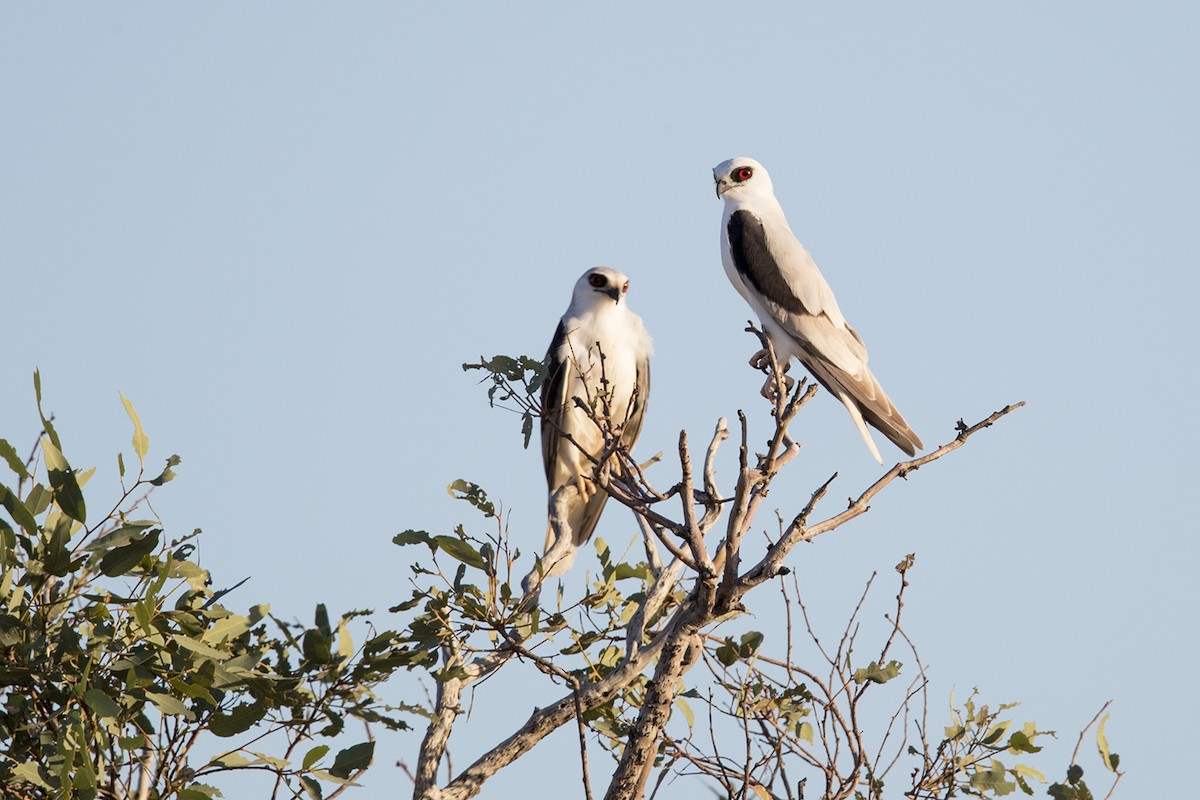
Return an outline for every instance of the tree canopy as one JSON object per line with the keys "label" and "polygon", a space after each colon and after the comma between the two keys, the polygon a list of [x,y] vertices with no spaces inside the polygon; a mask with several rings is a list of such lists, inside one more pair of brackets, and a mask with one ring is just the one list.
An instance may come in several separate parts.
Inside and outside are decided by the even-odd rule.
{"label": "tree canopy", "polygon": [[[230,591],[194,560],[198,530],[178,535],[154,514],[148,497],[176,477],[178,455],[148,468],[149,440],[131,402],[121,397],[133,427],[133,459],[117,458],[121,495],[100,499],[85,492],[96,469],[77,470],[43,405],[39,375],[33,383],[41,425],[27,457],[5,438],[0,447],[10,477],[0,485],[0,684],[0,784],[8,798],[176,798],[190,800],[222,796],[214,779],[252,770],[274,775],[274,797],[329,798],[350,790],[373,762],[399,762],[411,779],[413,798],[467,798],[478,794],[491,775],[520,758],[537,759],[536,744],[559,727],[574,726],[579,738],[579,796],[651,797],[673,780],[699,781],[732,798],[933,798],[1045,792],[1060,800],[1093,798],[1078,761],[1086,732],[1092,731],[1100,766],[1112,776],[1110,797],[1122,773],[1106,738],[1104,709],[1086,726],[1062,780],[1051,783],[1033,763],[1048,732],[1014,716],[1016,703],[985,703],[977,691],[955,701],[945,719],[930,709],[927,672],[901,621],[916,556],[904,556],[890,577],[871,574],[841,630],[821,631],[808,616],[807,593],[785,562],[795,545],[841,529],[887,487],[948,455],[1022,405],[1005,406],[924,455],[898,463],[836,512],[820,511],[832,478],[815,488],[800,508],[784,509],[772,535],[758,518],[773,480],[799,453],[788,427],[817,389],[802,383],[768,402],[773,431],[762,453],[755,453],[741,412],[735,427],[720,419],[702,451],[681,431],[675,456],[679,477],[658,485],[621,444],[620,432],[596,401],[588,409],[607,445],[592,478],[636,522],[640,545],[632,558],[595,539],[601,571],[586,586],[581,574],[566,575],[552,592],[538,557],[513,545],[502,510],[479,484],[455,479],[449,491],[471,507],[473,520],[443,534],[410,529],[392,537],[410,561],[409,589],[386,614],[354,609],[335,618],[317,602],[311,626],[279,618],[266,603],[235,611],[221,602]],[[459,772],[450,772],[446,751],[460,722],[464,689],[487,703],[486,679],[500,671],[523,670],[557,697],[494,738],[495,744]],[[536,418],[543,364],[528,357],[495,356],[463,367],[483,373],[490,401],[517,409],[526,446]],[[376,690],[402,672],[424,676],[433,694],[389,707]],[[376,753],[374,730],[425,728],[420,747],[409,753]],[[719,486],[713,459],[729,438],[738,448],[738,474],[731,487]],[[748,612],[769,601],[786,609],[785,630],[753,630]],[[880,610],[879,591],[894,592]]]}

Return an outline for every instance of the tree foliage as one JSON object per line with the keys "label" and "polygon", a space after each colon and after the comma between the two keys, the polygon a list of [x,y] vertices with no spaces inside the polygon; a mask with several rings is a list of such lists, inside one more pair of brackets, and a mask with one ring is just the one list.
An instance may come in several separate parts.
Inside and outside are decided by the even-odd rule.
{"label": "tree foliage", "polygon": [[[551,590],[539,558],[511,545],[504,509],[477,483],[456,479],[448,492],[471,507],[475,521],[440,534],[411,529],[393,536],[410,566],[410,587],[390,610],[394,624],[376,629],[373,611],[350,611],[335,620],[318,604],[311,625],[280,620],[263,604],[238,614],[222,602],[236,586],[219,589],[193,557],[199,531],[173,536],[153,513],[148,492],[173,480],[181,459],[171,455],[159,471],[145,472],[150,442],[130,401],[120,397],[133,425],[134,471],[118,456],[121,493],[107,503],[84,491],[95,472],[73,469],[51,419],[42,412],[40,378],[34,378],[42,431],[28,458],[0,438],[0,452],[12,476],[0,486],[0,656],[0,794],[15,798],[204,798],[220,796],[215,776],[253,770],[275,776],[273,796],[321,798],[339,796],[378,758],[373,728],[405,729],[401,714],[416,714],[426,726],[419,748],[402,762],[419,800],[451,800],[478,795],[486,781],[564,725],[577,731],[582,795],[591,800],[594,780],[603,775],[608,800],[654,796],[670,781],[700,781],[727,797],[765,800],[987,797],[1034,793],[1048,781],[1034,765],[1049,732],[1014,716],[1015,703],[984,703],[976,690],[943,715],[932,710],[925,667],[902,624],[904,597],[917,560],[911,553],[894,566],[895,594],[881,603],[873,574],[840,629],[826,630],[809,617],[802,585],[785,563],[795,545],[835,531],[865,512],[878,492],[949,454],[1020,406],[1008,406],[971,426],[959,421],[956,436],[929,453],[893,466],[842,509],[819,515],[834,475],[764,531],[757,517],[775,477],[799,454],[787,428],[816,390],[802,383],[769,401],[771,434],[759,454],[751,446],[748,419],[739,412],[737,432],[721,419],[700,456],[682,431],[677,450],[678,477],[656,486],[620,443],[620,429],[592,407],[592,417],[606,443],[591,477],[637,524],[639,543],[623,554],[596,537],[599,570],[587,584],[578,568]],[[467,689],[483,704],[498,671],[524,673],[551,694],[464,769],[451,771],[448,755]],[[498,356],[464,367],[484,372],[489,401],[516,408],[526,446],[540,411],[536,398],[544,366],[534,358]],[[1065,778],[1045,791],[1059,800],[1095,800],[1078,763],[1084,736],[1093,727],[1101,765],[1113,777],[1109,797],[1122,776],[1099,713],[1080,736]],[[388,708],[376,691],[400,670],[417,675],[434,690],[427,701]],[[728,488],[718,486],[715,455],[737,433],[739,467]],[[755,631],[751,611],[772,604],[784,610],[786,625]],[[351,628],[366,628],[365,640],[355,645]],[[607,754],[604,765],[589,764],[589,753]]]}
{"label": "tree foliage", "polygon": [[115,501],[102,502],[83,493],[96,470],[73,469],[51,418],[42,412],[40,377],[35,374],[35,390],[43,429],[29,458],[22,458],[10,441],[0,438],[0,450],[11,476],[0,485],[0,558],[0,793],[7,798],[172,798],[200,800],[221,794],[209,780],[222,773],[249,770],[275,774],[275,795],[317,797],[351,783],[370,764],[374,745],[369,733],[350,731],[364,741],[335,749],[349,721],[398,728],[406,725],[374,695],[375,687],[399,667],[391,632],[378,632],[356,646],[347,623],[366,612],[352,611],[333,621],[323,605],[317,605],[312,626],[280,620],[263,604],[236,613],[221,602],[234,587],[220,590],[193,557],[199,530],[173,536],[153,514],[147,491],[171,481],[182,460],[172,454],[159,472],[146,473],[149,440],[130,401],[120,397],[134,427],[132,442],[137,469],[127,470],[124,455],[117,457],[122,490]]}

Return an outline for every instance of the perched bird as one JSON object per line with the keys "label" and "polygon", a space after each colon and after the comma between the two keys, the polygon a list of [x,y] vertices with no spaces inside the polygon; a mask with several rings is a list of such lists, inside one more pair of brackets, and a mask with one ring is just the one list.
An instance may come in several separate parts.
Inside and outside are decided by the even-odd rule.
{"label": "perched bird", "polygon": [[[625,298],[630,283],[624,274],[604,266],[587,270],[575,284],[572,299],[555,332],[546,357],[547,374],[541,388],[541,440],[549,497],[549,519],[543,565],[546,577],[568,572],[577,551],[592,535],[609,495],[591,482],[594,464],[604,449],[603,432],[574,398],[596,411],[597,418],[605,420],[626,448],[631,450],[641,431],[650,387],[649,359],[653,345],[640,317],[629,310]],[[553,525],[557,506],[562,536],[557,538]]]}
{"label": "perched bird", "polygon": [[[792,233],[766,170],[755,160],[741,157],[722,162],[713,169],[717,197],[725,201],[721,232],[722,262],[730,281],[759,317],[782,369],[787,370],[794,355],[820,383],[844,404],[876,461],[884,463],[865,423],[872,425],[910,456],[923,446],[918,436],[907,424],[867,366],[868,354],[861,337],[846,323],[832,291],[806,249]],[[766,351],[760,351],[750,362],[760,369],[766,362]],[[775,378],[769,377],[762,393],[770,397]]]}

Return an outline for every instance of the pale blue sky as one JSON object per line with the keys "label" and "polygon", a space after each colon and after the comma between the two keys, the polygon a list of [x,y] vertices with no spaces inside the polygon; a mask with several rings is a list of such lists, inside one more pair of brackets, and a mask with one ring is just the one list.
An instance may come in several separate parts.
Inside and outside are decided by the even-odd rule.
{"label": "pale blue sky", "polygon": [[[813,607],[838,623],[867,576],[916,551],[907,626],[934,678],[933,702],[978,685],[991,702],[1024,699],[1023,715],[1064,734],[1043,766],[1059,775],[1079,729],[1109,697],[1115,700],[1109,734],[1127,769],[1123,797],[1165,796],[1200,707],[1186,675],[1197,648],[1194,377],[1200,337],[1195,320],[1200,121],[1195,3],[924,3],[556,6],[267,3],[6,4],[0,8],[0,302],[6,344],[0,357],[0,436],[29,444],[37,426],[30,375],[37,366],[73,465],[99,465],[93,491],[115,487],[115,454],[130,438],[118,389],[137,405],[157,460],[178,452],[185,461],[155,506],[176,532],[203,527],[202,561],[224,585],[252,576],[230,605],[271,601],[277,613],[308,618],[313,604],[384,609],[407,593],[407,553],[389,544],[395,532],[475,521],[444,492],[454,477],[477,481],[510,510],[513,537],[533,550],[543,537],[544,485],[537,449],[522,451],[515,418],[491,409],[461,362],[498,352],[542,355],[579,273],[599,263],[631,276],[630,302],[655,337],[654,386],[639,452],[671,449],[680,427],[704,440],[717,417],[748,409],[759,437],[766,432],[743,303],[721,272],[711,166],[732,155],[754,156],[770,170],[782,204],[870,348],[875,372],[927,445],[1017,399],[1030,405],[965,449],[888,491],[862,520],[792,555]],[[806,449],[770,495],[785,515],[836,469],[828,512],[879,474],[842,409],[821,395],[796,427]],[[556,737],[482,795],[556,798],[576,778],[571,736]],[[487,715],[488,686],[455,763],[558,693],[529,682],[512,706]],[[413,758],[420,734],[385,738],[361,800],[397,796],[396,758]],[[629,540],[630,518],[610,509],[599,532],[614,542]]]}

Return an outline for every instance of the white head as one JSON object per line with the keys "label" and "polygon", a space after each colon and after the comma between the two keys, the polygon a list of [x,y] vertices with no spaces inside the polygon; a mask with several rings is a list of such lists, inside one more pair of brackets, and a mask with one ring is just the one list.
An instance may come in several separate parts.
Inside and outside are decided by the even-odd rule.
{"label": "white head", "polygon": [[610,307],[614,304],[619,307],[624,307],[624,297],[629,287],[629,280],[623,273],[608,267],[598,266],[588,270],[579,278],[574,287],[571,308],[579,312],[589,309]]}
{"label": "white head", "polygon": [[755,160],[745,157],[737,157],[722,162],[712,169],[718,198],[725,198],[727,202],[748,199],[752,197],[774,197],[773,187],[767,171]]}

